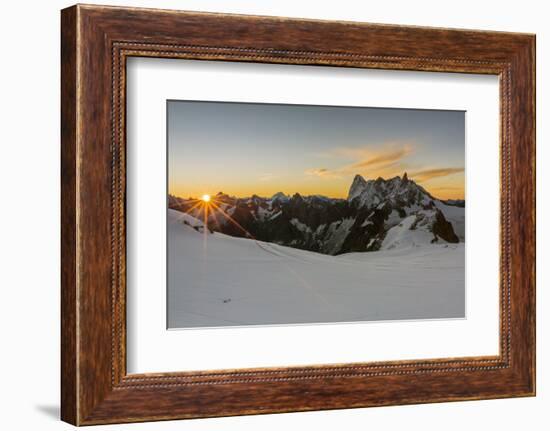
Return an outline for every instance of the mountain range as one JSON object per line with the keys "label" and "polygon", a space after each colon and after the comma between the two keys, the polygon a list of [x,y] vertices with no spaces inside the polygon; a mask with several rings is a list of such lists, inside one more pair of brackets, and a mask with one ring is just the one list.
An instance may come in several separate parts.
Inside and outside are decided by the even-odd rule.
{"label": "mountain range", "polygon": [[[356,175],[350,187],[347,199],[331,198],[319,195],[303,196],[298,193],[290,196],[280,192],[270,197],[253,196],[244,198],[239,198],[220,193],[213,197],[210,205],[197,205],[197,199],[187,199],[169,195],[168,200],[169,208],[183,212],[202,222],[207,215],[206,225],[209,232],[218,232],[232,236],[248,238],[330,255],[337,255],[345,253],[383,250],[434,243],[452,243],[465,242],[465,202],[461,200],[444,200],[438,199],[405,175],[386,179],[381,178],[366,180],[361,175]],[[191,226],[198,230],[204,230],[204,223],[198,223]],[[205,206],[209,208],[205,215]]]}

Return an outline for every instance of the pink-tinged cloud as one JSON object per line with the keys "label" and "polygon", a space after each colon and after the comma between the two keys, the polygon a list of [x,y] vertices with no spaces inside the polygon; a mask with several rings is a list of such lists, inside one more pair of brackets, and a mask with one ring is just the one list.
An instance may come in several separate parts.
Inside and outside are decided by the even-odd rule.
{"label": "pink-tinged cloud", "polygon": [[464,172],[464,168],[455,168],[451,167],[449,168],[445,168],[429,169],[413,172],[408,176],[418,182],[423,182],[428,181],[434,178],[443,177],[458,173]]}
{"label": "pink-tinged cloud", "polygon": [[395,149],[385,149],[353,164],[350,168],[365,168],[383,165],[389,165],[401,160],[406,157],[414,151],[411,145],[406,145],[402,147]]}
{"label": "pink-tinged cloud", "polygon": [[370,177],[376,176],[385,176],[394,173],[402,173],[408,166],[403,160],[413,152],[414,148],[411,144],[405,144],[398,147],[393,143],[382,145],[382,148],[374,149],[370,147],[356,148],[338,147],[322,155],[336,158],[355,159],[355,161],[333,169],[321,168],[313,168],[305,171],[305,175],[313,175],[325,178],[339,178],[343,176],[368,172]]}
{"label": "pink-tinged cloud", "polygon": [[314,176],[328,178],[337,178],[340,176],[334,171],[330,170],[326,168],[314,168],[310,169],[306,169],[305,174],[309,176]]}

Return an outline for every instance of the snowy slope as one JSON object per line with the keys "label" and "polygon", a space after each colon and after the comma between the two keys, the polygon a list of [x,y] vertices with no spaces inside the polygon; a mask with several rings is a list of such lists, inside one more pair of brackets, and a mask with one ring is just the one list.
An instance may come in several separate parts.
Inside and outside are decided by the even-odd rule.
{"label": "snowy slope", "polygon": [[413,215],[406,218],[399,224],[391,228],[387,233],[381,245],[381,250],[389,250],[402,247],[415,247],[424,244],[429,244],[433,237],[430,233],[423,230],[417,230],[419,229],[412,230],[411,228],[416,220],[416,216]]}
{"label": "snowy slope", "polygon": [[249,239],[233,237],[219,233],[199,232],[200,223],[177,211],[168,210],[168,319],[170,328],[333,322],[434,318],[455,318],[464,316],[464,244],[425,244],[414,248],[403,232],[395,231],[391,236],[400,241],[399,247],[377,252],[348,253],[337,256],[331,256]]}

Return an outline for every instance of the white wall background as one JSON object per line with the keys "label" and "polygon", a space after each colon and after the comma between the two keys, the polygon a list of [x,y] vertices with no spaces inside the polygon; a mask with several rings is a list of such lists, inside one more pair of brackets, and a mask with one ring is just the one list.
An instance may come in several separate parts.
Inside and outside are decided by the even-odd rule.
{"label": "white wall background", "polygon": [[[57,419],[59,407],[59,154],[59,10],[71,4],[66,1],[4,1],[0,18],[2,57],[0,69],[0,194],[2,201],[0,212],[0,287],[2,294],[0,314],[2,344],[0,358],[0,428],[11,430],[25,429],[54,430],[71,429]],[[386,2],[279,0],[191,0],[171,1],[135,0],[114,2],[103,0],[102,4],[111,4],[179,9],[432,26],[530,32],[537,34],[537,54],[538,222],[538,396],[533,398],[317,412],[98,427],[94,429],[173,430],[203,430],[356,429],[465,430],[486,427],[503,431],[527,428],[535,430],[547,429],[550,417],[549,295],[545,292],[550,275],[544,264],[550,257],[550,229],[544,222],[550,218],[550,194],[545,189],[550,183],[550,170],[543,169],[550,160],[550,151],[545,144],[549,136],[550,97],[550,30],[545,2],[535,0],[511,1],[497,0],[484,2],[468,0],[457,2],[395,0]]]}

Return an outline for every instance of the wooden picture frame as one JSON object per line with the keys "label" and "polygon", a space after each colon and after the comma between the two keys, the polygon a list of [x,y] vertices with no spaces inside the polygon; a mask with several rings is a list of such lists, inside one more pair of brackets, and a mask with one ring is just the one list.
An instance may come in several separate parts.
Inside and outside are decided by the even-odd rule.
{"label": "wooden picture frame", "polygon": [[[62,10],[61,43],[62,232],[61,419],[75,425],[82,425],[360,407],[528,396],[535,395],[535,35],[523,34],[232,15],[79,5]],[[491,74],[500,76],[501,195],[500,354],[496,356],[276,368],[130,375],[126,374],[125,269],[125,64],[130,56],[334,66],[361,68]]]}

